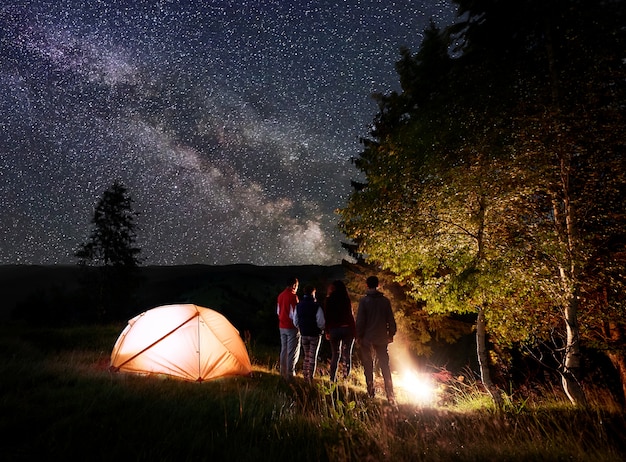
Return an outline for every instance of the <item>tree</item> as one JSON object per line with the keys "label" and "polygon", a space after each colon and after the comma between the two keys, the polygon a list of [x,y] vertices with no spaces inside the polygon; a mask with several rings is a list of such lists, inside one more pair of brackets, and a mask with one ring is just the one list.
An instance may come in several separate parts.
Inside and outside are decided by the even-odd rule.
{"label": "tree", "polygon": [[[561,310],[565,334],[562,345],[563,357],[561,371],[564,389],[573,403],[584,403],[585,399],[579,380],[581,369],[581,342],[600,312],[591,301],[589,286],[607,286],[607,273],[598,270],[598,254],[613,255],[623,250],[624,202],[619,199],[625,188],[624,127],[625,74],[620,51],[624,43],[621,2],[578,2],[537,5],[533,8],[545,8],[530,37],[536,42],[535,51],[524,58],[519,84],[517,108],[510,115],[516,126],[514,144],[516,152],[532,166],[525,172],[541,173],[527,180],[528,194],[519,197],[525,202],[526,216],[534,217],[519,229],[528,250],[526,262],[539,275],[532,285]],[[602,310],[614,320],[623,319],[623,308],[613,305]],[[613,289],[623,285],[623,277],[610,280]]]}
{"label": "tree", "polygon": [[[92,220],[93,228],[88,240],[80,246],[76,253],[80,265],[86,267],[89,276],[87,284],[97,310],[96,316],[100,320],[113,320],[126,313],[131,298],[132,289],[136,279],[136,269],[140,263],[139,254],[141,250],[136,244],[136,229],[135,218],[139,214],[132,209],[133,201],[124,185],[116,180],[103,194],[96,206]],[[90,272],[88,267],[94,267]]]}
{"label": "tree", "polygon": [[[573,403],[585,403],[578,376],[580,367],[581,309],[588,320],[603,318],[590,300],[604,287],[623,287],[623,275],[615,270],[615,262],[623,248],[624,204],[617,199],[624,193],[624,68],[620,60],[624,39],[619,2],[547,2],[528,0],[519,5],[519,14],[511,15],[506,2],[495,0],[458,0],[459,10],[466,20],[438,34],[431,28],[416,56],[404,50],[397,66],[403,93],[377,97],[380,108],[373,129],[356,164],[368,177],[341,212],[343,230],[369,259],[396,274],[396,279],[412,286],[414,297],[425,300],[430,311],[475,312],[492,339],[508,345],[518,342],[537,344],[562,331],[563,341],[554,352],[563,351],[560,370],[565,390]],[[456,59],[447,58],[437,51],[452,36],[461,44]],[[623,310],[619,297],[613,297],[610,320],[617,321]],[[607,242],[622,243],[602,252]],[[600,261],[607,262],[606,271],[597,269]],[[488,368],[482,368],[483,380],[488,382]],[[612,329],[612,338],[624,329]]]}
{"label": "tree", "polygon": [[477,72],[462,80],[455,77],[455,65],[445,53],[449,42],[447,33],[437,33],[432,25],[415,57],[405,51],[397,67],[404,90],[402,94],[379,98],[380,111],[375,124],[374,141],[365,140],[365,150],[355,164],[367,174],[367,186],[353,194],[348,205],[342,212],[342,228],[361,248],[370,260],[379,262],[396,275],[397,280],[408,286],[415,298],[426,302],[426,309],[431,313],[475,313],[477,317],[477,341],[482,380],[496,402],[500,402],[500,393],[493,385],[490,377],[483,315],[495,294],[499,263],[491,242],[491,229],[496,206],[502,208],[505,195],[502,177],[506,169],[497,167],[506,153],[502,146],[502,123],[497,118],[504,100],[490,97],[493,88],[486,89],[479,85],[485,74]]}
{"label": "tree", "polygon": [[136,225],[134,221],[138,214],[132,210],[132,200],[122,183],[116,181],[103,194],[102,198],[97,203],[92,220],[93,228],[87,242],[82,244],[76,254],[81,265],[98,265],[116,267],[134,267],[139,265],[140,261],[138,257],[141,249],[135,246],[136,238]]}

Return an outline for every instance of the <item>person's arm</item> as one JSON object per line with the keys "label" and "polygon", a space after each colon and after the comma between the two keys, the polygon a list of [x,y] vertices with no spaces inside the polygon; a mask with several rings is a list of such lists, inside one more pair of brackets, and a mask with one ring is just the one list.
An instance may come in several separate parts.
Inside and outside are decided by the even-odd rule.
{"label": "person's arm", "polygon": [[325,328],[325,319],[323,311],[321,307],[322,306],[319,306],[316,315],[316,319],[317,325],[319,329],[324,330]]}
{"label": "person's arm", "polygon": [[297,306],[294,308],[292,307],[290,316],[295,327],[298,328],[298,319]]}
{"label": "person's arm", "polygon": [[295,321],[296,322],[295,318],[297,318],[296,312],[299,301],[298,297],[294,294],[291,300],[291,303],[289,309],[290,310],[289,315],[290,318],[295,325]]}

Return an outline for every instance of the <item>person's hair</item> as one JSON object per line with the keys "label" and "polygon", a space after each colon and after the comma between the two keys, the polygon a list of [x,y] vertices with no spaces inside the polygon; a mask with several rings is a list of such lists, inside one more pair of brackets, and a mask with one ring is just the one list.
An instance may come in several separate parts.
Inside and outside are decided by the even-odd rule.
{"label": "person's hair", "polygon": [[371,276],[367,278],[366,283],[368,288],[374,289],[378,287],[379,285],[379,281],[378,277],[374,276]]}
{"label": "person's hair", "polygon": [[343,281],[339,280],[334,280],[331,284],[334,288],[333,294],[349,297],[348,292],[346,286]]}
{"label": "person's hair", "polygon": [[346,286],[343,281],[339,280],[334,280],[331,284],[334,288],[329,297],[331,297],[334,299],[339,299],[351,303],[349,294],[347,290]]}
{"label": "person's hair", "polygon": [[299,282],[297,277],[293,276],[291,277],[289,277],[287,281],[287,286],[290,287],[294,286],[295,284]]}
{"label": "person's hair", "polygon": [[303,290],[304,294],[308,295],[312,295],[315,290],[316,290],[314,286],[312,285],[306,285]]}

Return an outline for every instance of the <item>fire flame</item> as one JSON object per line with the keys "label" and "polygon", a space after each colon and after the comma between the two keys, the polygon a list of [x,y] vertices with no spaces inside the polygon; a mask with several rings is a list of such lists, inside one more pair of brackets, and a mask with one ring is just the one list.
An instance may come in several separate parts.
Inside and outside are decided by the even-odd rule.
{"label": "fire flame", "polygon": [[430,374],[423,373],[419,373],[414,370],[407,369],[397,374],[394,378],[394,387],[399,398],[403,401],[410,403],[425,405],[434,405],[437,401],[437,388]]}

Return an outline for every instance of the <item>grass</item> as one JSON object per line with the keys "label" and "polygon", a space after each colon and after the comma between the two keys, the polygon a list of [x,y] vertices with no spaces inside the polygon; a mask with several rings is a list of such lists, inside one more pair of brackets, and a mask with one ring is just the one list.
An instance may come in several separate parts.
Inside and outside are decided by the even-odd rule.
{"label": "grass", "polygon": [[47,458],[69,460],[145,460],[174,461],[229,460],[261,462],[266,460],[333,461],[528,461],[604,461],[625,460],[626,452],[621,448],[626,436],[626,423],[622,411],[599,390],[593,405],[583,410],[570,407],[557,390],[544,390],[531,396],[511,398],[503,412],[495,412],[475,383],[457,380],[448,385],[446,402],[436,406],[418,406],[403,402],[392,408],[383,400],[366,398],[358,369],[348,383],[337,386],[320,377],[312,386],[298,379],[289,384],[282,381],[266,348],[252,347],[254,370],[253,377],[231,377],[203,383],[190,383],[171,379],[111,373],[108,369],[110,351],[121,326],[62,329],[4,329],[0,337],[0,431],[3,437],[2,460],[23,461]]}

